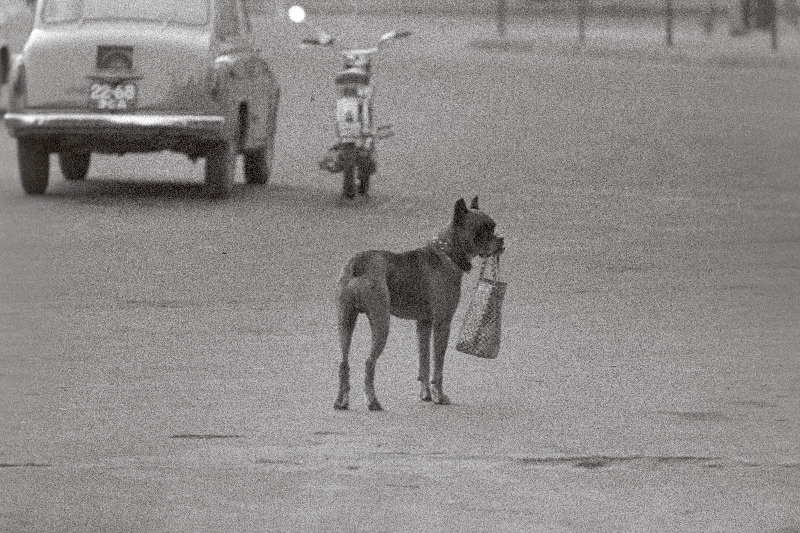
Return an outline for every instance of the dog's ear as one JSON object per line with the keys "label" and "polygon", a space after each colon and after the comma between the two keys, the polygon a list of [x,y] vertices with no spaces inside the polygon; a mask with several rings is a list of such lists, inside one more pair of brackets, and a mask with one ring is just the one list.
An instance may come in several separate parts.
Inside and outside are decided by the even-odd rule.
{"label": "dog's ear", "polygon": [[469,211],[463,198],[460,198],[455,204],[454,208],[453,219],[453,223],[456,225],[462,225],[465,218]]}
{"label": "dog's ear", "polygon": [[478,196],[475,196],[472,200],[470,207],[472,209],[478,210],[479,209],[478,202]]}

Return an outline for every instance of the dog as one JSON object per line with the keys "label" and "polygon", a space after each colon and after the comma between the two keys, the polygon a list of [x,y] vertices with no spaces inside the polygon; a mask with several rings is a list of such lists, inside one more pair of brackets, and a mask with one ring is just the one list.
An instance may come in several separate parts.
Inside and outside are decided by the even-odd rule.
{"label": "dog", "polygon": [[[477,196],[468,208],[463,198],[455,203],[451,222],[439,232],[437,237],[420,248],[400,253],[381,250],[371,250],[356,254],[344,266],[337,284],[336,299],[338,318],[338,331],[342,358],[339,368],[339,392],[333,408],[342,411],[349,408],[349,353],[353,333],[359,313],[367,314],[372,337],[372,347],[365,364],[364,391],[369,411],[379,411],[383,409],[376,396],[374,383],[376,363],[384,348],[388,337],[391,315],[404,319],[415,320],[418,338],[420,399],[445,406],[451,402],[443,390],[443,371],[452,318],[459,303],[462,275],[471,270],[471,261],[475,256],[487,257],[504,251],[504,238],[495,234],[496,222],[479,209]],[[433,332],[433,373],[431,378],[430,350]]]}

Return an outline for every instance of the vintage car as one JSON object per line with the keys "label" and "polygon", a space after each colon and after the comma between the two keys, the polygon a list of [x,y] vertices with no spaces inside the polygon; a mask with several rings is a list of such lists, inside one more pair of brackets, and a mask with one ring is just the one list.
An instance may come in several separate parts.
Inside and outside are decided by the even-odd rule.
{"label": "vintage car", "polygon": [[244,156],[245,181],[251,184],[265,184],[270,177],[280,89],[271,68],[254,44],[249,15],[243,0],[141,0],[133,3],[114,0],[38,0],[32,31],[20,55],[14,57],[10,75],[9,109],[4,118],[9,133],[17,139],[19,171],[23,189],[30,194],[43,194],[48,186],[50,153],[57,153],[62,173],[67,180],[85,179],[93,152],[118,154],[170,150],[185,154],[193,160],[205,157],[205,185],[211,195],[221,197],[230,194],[239,153]]}

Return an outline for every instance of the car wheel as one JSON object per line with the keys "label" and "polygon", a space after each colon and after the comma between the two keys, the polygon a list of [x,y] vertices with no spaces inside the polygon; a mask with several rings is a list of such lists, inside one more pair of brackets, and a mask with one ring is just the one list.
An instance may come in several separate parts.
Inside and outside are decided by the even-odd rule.
{"label": "car wheel", "polygon": [[237,155],[236,144],[228,141],[219,141],[212,147],[206,155],[205,170],[205,185],[208,192],[212,197],[223,198],[229,196],[232,190],[236,167]]}
{"label": "car wheel", "polygon": [[266,184],[270,176],[269,162],[271,149],[267,146],[251,151],[245,152],[244,159],[244,170],[246,183],[251,184]]}
{"label": "car wheel", "polygon": [[91,152],[65,152],[59,154],[59,165],[64,178],[71,181],[85,180],[91,161]]}
{"label": "car wheel", "polygon": [[23,189],[27,194],[36,195],[42,194],[46,191],[49,180],[49,152],[38,142],[34,140],[24,139],[19,139],[17,144],[18,162],[21,182]]}

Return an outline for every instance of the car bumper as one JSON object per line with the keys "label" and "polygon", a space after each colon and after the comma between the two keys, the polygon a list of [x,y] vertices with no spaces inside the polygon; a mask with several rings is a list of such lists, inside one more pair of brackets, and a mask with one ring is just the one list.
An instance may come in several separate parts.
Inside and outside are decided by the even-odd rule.
{"label": "car bumper", "polygon": [[13,136],[55,136],[62,133],[75,134],[106,135],[110,133],[125,136],[160,134],[175,135],[194,135],[211,138],[219,138],[224,130],[225,117],[213,115],[105,114],[37,113],[33,112],[21,113],[9,112],[3,117],[6,127]]}
{"label": "car bumper", "polygon": [[203,153],[210,143],[226,138],[226,122],[223,116],[207,115],[118,114],[9,112],[2,118],[11,136],[28,139],[41,139],[48,151],[76,150],[115,153],[157,151],[166,149],[196,155]]}

